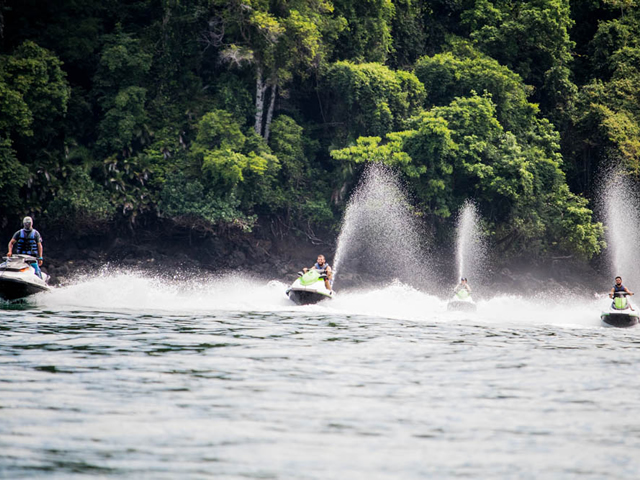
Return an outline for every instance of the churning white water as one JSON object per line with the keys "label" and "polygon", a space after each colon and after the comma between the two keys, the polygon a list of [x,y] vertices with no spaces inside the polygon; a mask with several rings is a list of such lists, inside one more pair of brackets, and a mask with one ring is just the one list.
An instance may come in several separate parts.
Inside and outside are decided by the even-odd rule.
{"label": "churning white water", "polygon": [[418,283],[423,285],[431,279],[429,263],[422,253],[422,237],[410,204],[395,173],[387,167],[377,164],[369,164],[366,169],[357,188],[350,198],[339,236],[334,264],[338,283],[341,273],[356,273],[366,282],[367,278],[378,281],[382,279],[397,279],[409,284]]}
{"label": "churning white water", "polygon": [[216,312],[259,312],[283,314],[290,312],[320,313],[342,316],[361,315],[418,322],[447,322],[470,318],[474,322],[509,325],[557,325],[595,327],[599,325],[599,315],[604,300],[586,296],[576,302],[567,302],[561,297],[555,298],[549,295],[531,298],[494,292],[495,296],[478,302],[478,312],[473,314],[446,311],[447,299],[440,298],[425,291],[395,280],[379,285],[339,291],[334,301],[300,307],[290,301],[285,294],[286,284],[277,280],[267,281],[238,274],[192,278],[181,277],[176,279],[157,277],[140,271],[114,270],[92,277],[79,277],[71,285],[55,288],[52,292],[34,296],[30,303],[31,307],[57,311],[85,311],[144,312],[152,314],[206,314]]}

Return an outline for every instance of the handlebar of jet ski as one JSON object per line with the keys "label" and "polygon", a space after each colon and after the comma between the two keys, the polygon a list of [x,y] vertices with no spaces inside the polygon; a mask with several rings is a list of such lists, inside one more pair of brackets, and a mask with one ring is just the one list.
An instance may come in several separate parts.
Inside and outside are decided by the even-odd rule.
{"label": "handlebar of jet ski", "polygon": [[[326,274],[322,274],[318,277],[321,279],[325,279],[328,278]],[[300,271],[296,273],[299,277],[303,276],[305,273],[301,271]]]}
{"label": "handlebar of jet ski", "polygon": [[12,257],[6,256],[1,257],[6,261],[12,261],[10,260],[16,261],[21,260],[28,263],[31,262],[35,262],[39,259],[35,257],[30,255],[20,254],[12,254]]}

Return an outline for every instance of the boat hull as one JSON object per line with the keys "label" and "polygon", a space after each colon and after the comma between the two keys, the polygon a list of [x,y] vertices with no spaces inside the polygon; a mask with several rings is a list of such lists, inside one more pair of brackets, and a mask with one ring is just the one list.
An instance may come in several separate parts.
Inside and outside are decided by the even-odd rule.
{"label": "boat hull", "polygon": [[0,298],[7,300],[14,300],[26,297],[38,293],[50,290],[50,287],[27,282],[21,279],[9,278],[4,277],[0,279]]}
{"label": "boat hull", "polygon": [[605,326],[610,326],[620,328],[629,328],[638,325],[639,321],[638,314],[634,313],[603,313],[601,316],[601,320]]}
{"label": "boat hull", "polygon": [[287,291],[288,298],[298,305],[305,305],[314,304],[324,300],[332,298],[333,297],[318,293],[315,291],[305,290],[291,289]]}
{"label": "boat hull", "polygon": [[47,274],[43,272],[38,276],[32,264],[36,262],[37,258],[27,255],[23,255],[17,254],[11,257],[4,257],[4,262],[0,263],[0,298],[9,301],[27,297],[34,294],[50,290],[50,288],[47,284],[49,278]]}
{"label": "boat hull", "polygon": [[452,300],[447,305],[447,310],[454,311],[477,311],[477,306],[474,302],[470,301]]}

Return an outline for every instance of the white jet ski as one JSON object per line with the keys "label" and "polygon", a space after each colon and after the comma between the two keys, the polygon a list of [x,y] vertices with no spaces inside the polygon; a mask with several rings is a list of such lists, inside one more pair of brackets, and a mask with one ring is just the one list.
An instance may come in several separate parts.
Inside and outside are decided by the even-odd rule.
{"label": "white jet ski", "polygon": [[30,263],[38,262],[34,256],[16,254],[9,257],[4,257],[4,262],[0,264],[0,298],[7,300],[13,300],[23,298],[36,293],[48,291],[52,288],[48,286],[49,275],[41,271],[42,278],[37,275],[35,269]]}
{"label": "white jet ski", "polygon": [[300,305],[314,304],[322,300],[334,298],[336,293],[332,290],[328,290],[325,285],[325,275],[321,275],[316,269],[310,269],[305,273],[299,272],[299,276],[287,290],[286,293],[293,302]]}
{"label": "white jet ski", "polygon": [[466,311],[477,311],[477,305],[473,300],[469,291],[462,287],[458,292],[455,293],[452,299],[448,302],[447,307],[448,310]]}
{"label": "white jet ski", "polygon": [[601,313],[601,320],[604,326],[611,326],[621,328],[633,327],[639,323],[640,312],[632,306],[630,302],[627,299],[628,293],[624,292],[615,292],[613,301],[610,305],[608,310]]}

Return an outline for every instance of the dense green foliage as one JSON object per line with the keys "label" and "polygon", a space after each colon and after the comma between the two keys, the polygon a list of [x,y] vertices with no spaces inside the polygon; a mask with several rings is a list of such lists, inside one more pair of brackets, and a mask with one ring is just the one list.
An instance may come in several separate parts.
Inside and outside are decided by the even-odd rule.
{"label": "dense green foliage", "polygon": [[38,224],[71,232],[94,231],[163,219],[212,231],[223,228],[250,230],[263,219],[291,231],[312,234],[315,227],[337,228],[349,193],[366,162],[384,162],[401,172],[424,220],[443,232],[467,197],[476,200],[497,249],[505,254],[547,255],[561,252],[590,257],[603,248],[603,228],[594,219],[589,203],[600,168],[612,165],[632,176],[640,176],[640,7],[635,0],[531,0],[520,2],[501,0],[273,0],[58,0],[7,0],[0,5],[0,221],[5,226],[30,213]]}

